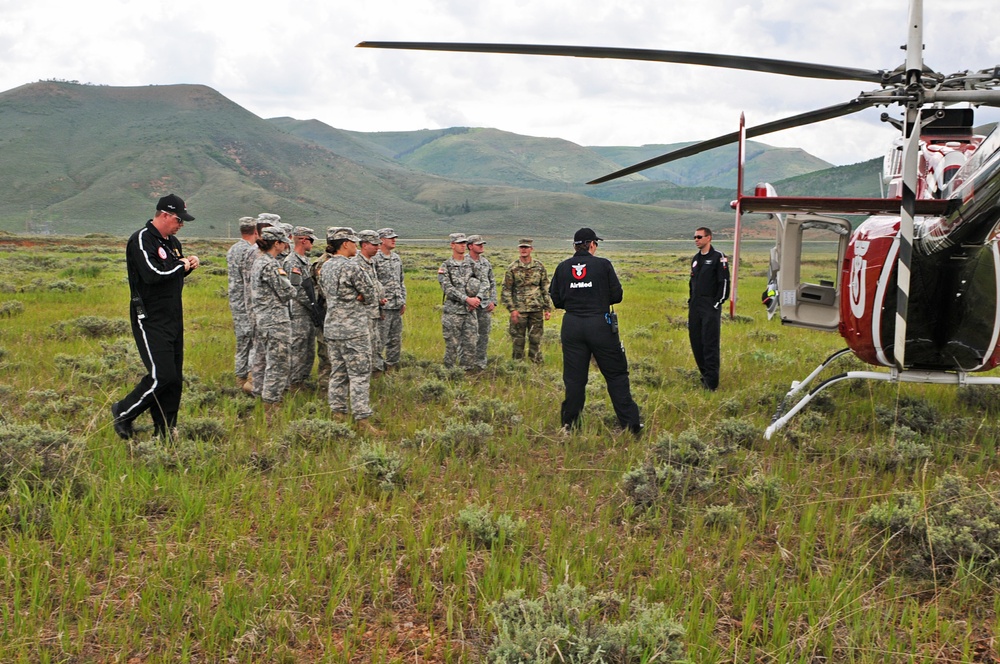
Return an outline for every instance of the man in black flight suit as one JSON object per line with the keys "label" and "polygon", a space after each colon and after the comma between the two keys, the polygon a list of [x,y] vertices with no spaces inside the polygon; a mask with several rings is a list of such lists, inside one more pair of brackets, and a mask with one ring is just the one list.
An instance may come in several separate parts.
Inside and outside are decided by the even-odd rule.
{"label": "man in black flight suit", "polygon": [[707,389],[713,391],[718,388],[720,367],[720,335],[722,306],[729,296],[729,268],[726,256],[711,246],[712,234],[710,229],[702,227],[695,231],[694,240],[699,251],[692,260],[689,289],[689,309],[688,326],[690,342],[695,360],[701,375],[701,384]]}
{"label": "man in black flight suit", "polygon": [[126,246],[126,262],[131,299],[129,312],[133,335],[141,358],[148,373],[125,398],[111,406],[115,431],[122,439],[134,437],[133,422],[143,411],[150,410],[157,436],[167,438],[176,426],[182,391],[183,332],[182,290],[185,276],[200,266],[198,256],[184,257],[180,242],[174,237],[185,222],[195,220],[186,210],[184,200],[170,193],[159,200],[154,217],[130,237]]}
{"label": "man in black flight suit", "polygon": [[550,285],[550,295],[554,306],[565,310],[560,336],[563,350],[565,397],[561,410],[561,419],[564,431],[576,427],[585,402],[590,360],[594,357],[606,382],[609,395],[621,427],[639,435],[642,430],[639,409],[631,396],[628,364],[618,332],[617,317],[611,310],[611,306],[623,300],[623,289],[610,261],[594,256],[600,239],[592,229],[582,227],[574,236],[575,255],[556,266]]}

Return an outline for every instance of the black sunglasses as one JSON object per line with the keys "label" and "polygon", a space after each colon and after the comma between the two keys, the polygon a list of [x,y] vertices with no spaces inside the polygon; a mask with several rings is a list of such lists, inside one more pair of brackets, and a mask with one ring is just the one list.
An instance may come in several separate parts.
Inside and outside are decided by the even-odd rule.
{"label": "black sunglasses", "polygon": [[698,239],[702,239],[707,236],[699,235],[695,235],[692,237],[696,240]]}

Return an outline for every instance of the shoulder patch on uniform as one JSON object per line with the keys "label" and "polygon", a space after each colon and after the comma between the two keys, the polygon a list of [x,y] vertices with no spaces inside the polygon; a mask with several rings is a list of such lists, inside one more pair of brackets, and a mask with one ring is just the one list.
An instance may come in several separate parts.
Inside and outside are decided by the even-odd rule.
{"label": "shoulder patch on uniform", "polygon": [[292,269],[292,273],[301,275],[302,273],[301,269],[297,267],[293,268]]}
{"label": "shoulder patch on uniform", "polygon": [[282,268],[280,266],[277,270],[278,274],[281,276],[287,276],[287,272]]}
{"label": "shoulder patch on uniform", "polygon": [[446,272],[446,270],[444,266],[442,265],[443,266],[439,267],[438,274],[445,274]]}
{"label": "shoulder patch on uniform", "polygon": [[727,264],[728,262],[728,260],[726,256],[724,254],[721,259],[722,264]]}

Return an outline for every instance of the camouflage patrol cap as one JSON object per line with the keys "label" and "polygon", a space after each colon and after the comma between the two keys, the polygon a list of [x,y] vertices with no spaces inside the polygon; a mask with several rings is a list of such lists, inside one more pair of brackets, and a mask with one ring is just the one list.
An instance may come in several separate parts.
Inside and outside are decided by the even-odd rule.
{"label": "camouflage patrol cap", "polygon": [[239,219],[239,227],[241,232],[247,232],[255,230],[257,221],[254,217],[244,216]]}
{"label": "camouflage patrol cap", "polygon": [[280,222],[281,217],[279,215],[270,213],[260,213],[257,217],[257,223],[267,223],[273,225],[275,225]]}
{"label": "camouflage patrol cap", "polygon": [[394,229],[390,228],[382,228],[377,231],[380,238],[385,239],[393,239],[398,237]]}
{"label": "camouflage patrol cap", "polygon": [[469,235],[467,238],[467,243],[470,244],[481,245],[486,243],[486,241],[481,235],[475,234],[477,235]]}
{"label": "camouflage patrol cap", "polygon": [[312,228],[301,226],[296,226],[292,232],[292,236],[307,237],[315,242],[317,238]]}
{"label": "camouflage patrol cap", "polygon": [[265,228],[261,232],[261,238],[264,240],[280,241],[288,244],[289,240],[288,235],[284,229],[278,226],[270,226]]}
{"label": "camouflage patrol cap", "polygon": [[533,238],[520,238],[519,241],[518,247],[533,247]]}
{"label": "camouflage patrol cap", "polygon": [[464,244],[468,242],[468,241],[464,233],[453,233],[449,235],[449,243],[455,243]]}
{"label": "camouflage patrol cap", "polygon": [[335,235],[337,231],[339,231],[341,227],[337,227],[331,226],[332,227],[327,227],[326,232],[326,240],[329,244],[335,239]]}
{"label": "camouflage patrol cap", "polygon": [[365,242],[374,245],[381,245],[381,240],[378,233],[375,230],[366,230],[358,231],[357,236],[361,242]]}
{"label": "camouflage patrol cap", "polygon": [[348,227],[339,227],[334,234],[334,240],[347,240],[358,244],[360,241],[352,228]]}
{"label": "camouflage patrol cap", "polygon": [[287,236],[291,237],[293,233],[294,228],[291,224],[284,222],[278,222],[276,225],[284,230]]}
{"label": "camouflage patrol cap", "polygon": [[477,295],[480,289],[482,284],[481,280],[476,277],[472,277],[467,281],[465,290],[468,296],[473,297]]}

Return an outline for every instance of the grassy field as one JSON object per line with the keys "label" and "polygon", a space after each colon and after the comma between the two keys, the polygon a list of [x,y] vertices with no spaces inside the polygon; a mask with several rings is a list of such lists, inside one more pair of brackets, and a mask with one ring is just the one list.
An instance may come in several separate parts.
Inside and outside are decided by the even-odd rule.
{"label": "grassy field", "polygon": [[[233,389],[231,321],[225,297],[225,244],[198,240],[185,245],[204,262],[185,288],[186,378],[179,441],[167,446],[151,439],[151,424],[129,445],[115,437],[107,410],[143,373],[127,327],[123,239],[0,239],[0,662],[665,662],[993,662],[999,658],[1000,508],[997,493],[998,392],[984,388],[846,383],[832,389],[769,442],[761,434],[785,391],[843,343],[838,336],[779,327],[755,301],[764,284],[764,253],[751,254],[741,267],[741,316],[723,325],[723,384],[715,394],[700,389],[685,330],[688,247],[649,253],[620,246],[609,250],[627,292],[618,310],[636,397],[647,425],[643,439],[613,433],[614,416],[599,373],[592,371],[583,430],[569,438],[557,436],[562,389],[557,314],[546,328],[544,367],[512,363],[502,309],[494,323],[488,371],[474,380],[444,369],[436,270],[447,248],[400,244],[409,291],[402,370],[373,382],[374,421],[388,433],[381,439],[364,438],[330,419],[322,389],[290,395],[270,425],[260,404]],[[491,245],[488,255],[500,273],[516,251]],[[538,251],[550,270],[566,253]]]}

